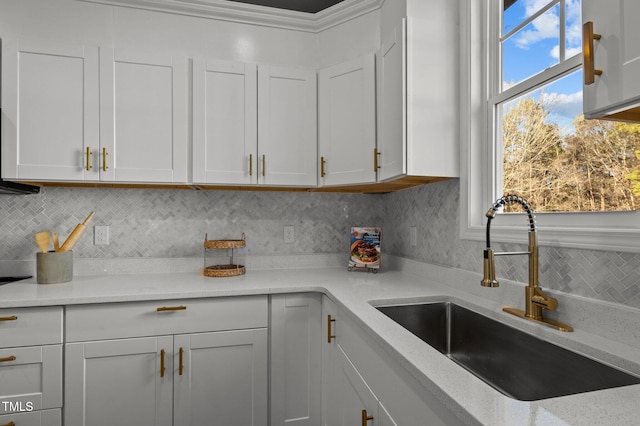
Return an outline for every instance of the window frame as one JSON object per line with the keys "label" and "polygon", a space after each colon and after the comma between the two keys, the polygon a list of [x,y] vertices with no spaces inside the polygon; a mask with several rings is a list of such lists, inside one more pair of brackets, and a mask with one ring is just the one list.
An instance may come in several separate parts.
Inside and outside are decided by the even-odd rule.
{"label": "window frame", "polygon": [[[461,147],[460,206],[460,239],[484,240],[486,235],[486,213],[496,199],[497,177],[494,172],[497,159],[496,150],[493,107],[489,100],[495,88],[497,67],[490,63],[489,58],[496,57],[498,45],[492,31],[499,20],[496,15],[498,0],[460,0],[461,57],[460,110],[461,117],[460,140]],[[563,212],[559,213],[541,212],[536,214],[539,244],[560,247],[631,252],[640,252],[640,211],[620,211],[616,212]],[[492,242],[527,243],[526,226],[527,222],[521,213],[500,213],[498,218],[491,223]],[[573,70],[582,63],[582,55],[561,62],[565,75]],[[508,89],[509,95],[522,90],[518,84]],[[549,76],[542,73],[532,78],[539,79],[541,84]]]}

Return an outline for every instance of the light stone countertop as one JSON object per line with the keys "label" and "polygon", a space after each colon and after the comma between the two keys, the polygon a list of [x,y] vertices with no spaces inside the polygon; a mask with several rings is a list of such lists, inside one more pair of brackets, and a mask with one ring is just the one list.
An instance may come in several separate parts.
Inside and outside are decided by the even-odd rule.
{"label": "light stone countertop", "polygon": [[563,333],[504,314],[501,310],[503,305],[520,306],[524,301],[522,286],[516,283],[502,283],[501,290],[480,288],[480,274],[399,259],[392,262],[394,270],[384,270],[377,274],[355,271],[350,273],[344,268],[249,270],[244,276],[225,278],[206,278],[195,272],[76,276],[71,283],[44,285],[36,284],[35,278],[0,286],[0,309],[5,308],[233,296],[303,292],[319,292],[327,295],[422,384],[466,423],[490,425],[619,425],[636,424],[640,416],[640,385],[611,389],[531,402],[518,401],[503,395],[463,369],[375,309],[372,305],[439,300],[450,300],[559,345],[590,356],[640,375],[640,314],[638,310],[605,303],[553,294],[560,299],[558,317],[574,326],[575,333]]}

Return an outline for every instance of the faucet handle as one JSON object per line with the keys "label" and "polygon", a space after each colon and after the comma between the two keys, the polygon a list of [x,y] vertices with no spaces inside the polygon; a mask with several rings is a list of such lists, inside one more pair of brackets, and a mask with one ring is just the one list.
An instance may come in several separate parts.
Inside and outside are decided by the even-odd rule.
{"label": "faucet handle", "polygon": [[531,302],[536,305],[544,309],[548,310],[553,311],[557,309],[558,303],[557,299],[544,295],[541,290],[531,297]]}
{"label": "faucet handle", "polygon": [[480,284],[484,287],[498,287],[499,283],[496,278],[495,269],[495,260],[493,250],[490,248],[486,248],[484,251],[484,277]]}

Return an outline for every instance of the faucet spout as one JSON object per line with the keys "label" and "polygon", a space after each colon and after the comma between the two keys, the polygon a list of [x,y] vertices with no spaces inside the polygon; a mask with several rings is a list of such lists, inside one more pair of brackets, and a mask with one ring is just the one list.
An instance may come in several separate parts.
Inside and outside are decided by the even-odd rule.
{"label": "faucet spout", "polygon": [[[505,255],[527,255],[529,263],[529,282],[525,290],[525,310],[508,307],[503,308],[503,311],[550,326],[562,331],[573,331],[572,327],[551,319],[544,318],[542,314],[543,310],[555,311],[559,303],[555,298],[545,295],[539,285],[539,261],[536,224],[533,211],[527,201],[517,195],[505,195],[497,200],[487,212],[486,245],[484,252],[484,273],[481,285],[485,287],[498,287],[500,282],[496,279],[495,264],[495,257]],[[521,205],[527,214],[529,223],[528,250],[523,252],[495,252],[491,249],[490,238],[490,224],[499,208],[513,202]]]}

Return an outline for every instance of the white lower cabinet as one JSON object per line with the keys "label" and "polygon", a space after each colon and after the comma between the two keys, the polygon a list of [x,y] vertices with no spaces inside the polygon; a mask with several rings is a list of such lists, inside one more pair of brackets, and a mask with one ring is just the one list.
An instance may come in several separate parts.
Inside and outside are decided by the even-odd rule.
{"label": "white lower cabinet", "polygon": [[14,308],[0,309],[0,425],[20,426],[25,425],[60,425],[60,409],[62,405],[62,307],[45,307],[43,308]]}
{"label": "white lower cabinet", "polygon": [[62,426],[60,409],[51,409],[47,410],[26,412],[12,414],[0,415],[0,426]]}
{"label": "white lower cabinet", "polygon": [[275,295],[271,297],[271,426],[295,425],[300,426],[316,426],[320,424],[321,406],[321,349],[322,342],[321,313],[321,295],[314,293]]}
{"label": "white lower cabinet", "polygon": [[396,424],[382,405],[378,400],[373,392],[344,352],[338,345],[336,349],[336,356],[335,365],[333,369],[334,379],[336,383],[335,392],[331,394],[334,418],[332,424],[340,426],[346,426],[355,425],[396,426]]}
{"label": "white lower cabinet", "polygon": [[326,332],[326,338],[323,350],[323,407],[322,426],[365,425],[369,426],[422,425],[439,426],[463,424],[448,408],[429,391],[420,385],[414,377],[402,367],[362,329],[349,318],[349,314],[340,310],[326,295],[323,299],[323,327]]}
{"label": "white lower cabinet", "polygon": [[174,425],[241,425],[266,426],[268,417],[268,375],[267,352],[267,328],[240,330],[174,336]]}
{"label": "white lower cabinet", "polygon": [[[251,296],[244,298],[199,299],[163,302],[118,303],[92,306],[67,307],[67,337],[73,339],[91,332],[95,336],[93,341],[70,341],[66,344],[64,425],[109,425],[113,424],[158,425],[237,425],[266,426],[268,421],[268,332],[267,297]],[[130,318],[130,328],[119,331],[128,338],[114,339],[113,335],[123,323],[122,318]],[[106,326],[116,315],[121,319],[112,321],[113,328]],[[167,334],[142,337],[151,334],[160,334],[161,329]],[[141,337],[130,337],[134,333]]]}
{"label": "white lower cabinet", "polygon": [[160,425],[170,426],[172,422],[173,369],[166,367],[173,358],[172,350],[173,340],[172,336],[127,339],[72,343],[66,345],[65,372],[65,425],[109,425],[113,424]]}
{"label": "white lower cabinet", "polygon": [[322,426],[349,426],[353,425],[382,426],[396,426],[396,424],[344,351],[338,342],[339,336],[338,309],[330,299],[323,297],[323,329],[324,343],[322,351],[323,357],[323,403]]}

